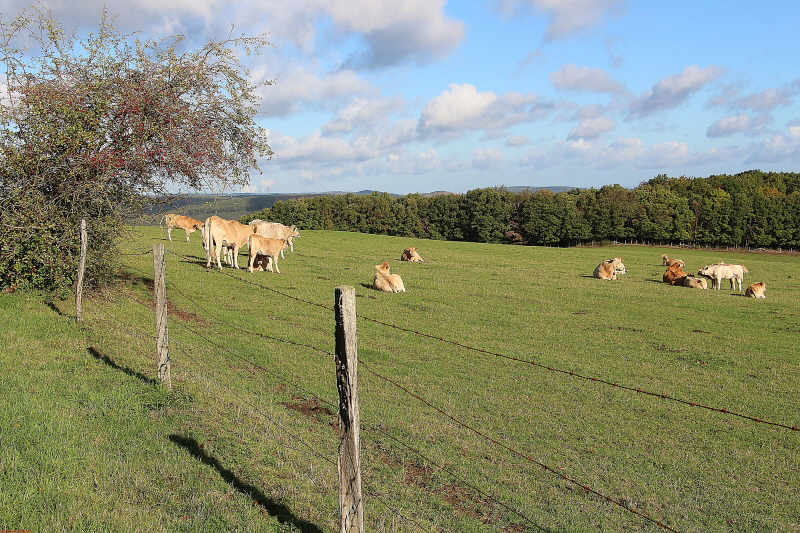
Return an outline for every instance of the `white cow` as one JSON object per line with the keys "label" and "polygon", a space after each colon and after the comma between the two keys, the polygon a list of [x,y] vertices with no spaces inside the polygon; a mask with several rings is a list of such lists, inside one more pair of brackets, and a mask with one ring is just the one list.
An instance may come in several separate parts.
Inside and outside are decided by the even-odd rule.
{"label": "white cow", "polygon": [[212,248],[218,268],[223,269],[220,260],[222,248],[226,248],[226,257],[235,269],[238,269],[238,251],[246,243],[249,236],[253,234],[253,227],[234,221],[226,220],[216,216],[205,219],[203,234],[207,260],[207,268],[211,268],[212,254]]}
{"label": "white cow", "polygon": [[[293,252],[293,239],[301,237],[295,225],[288,226],[275,222],[270,222],[256,219],[248,223],[255,228],[255,233],[264,237],[278,239],[286,240],[291,251]],[[281,250],[281,257],[284,258],[283,250]]]}
{"label": "white cow", "polygon": [[627,271],[621,258],[611,258],[600,263],[596,268],[592,277],[608,280],[616,280],[618,275],[625,274]]}
{"label": "white cow", "polygon": [[712,289],[720,290],[721,282],[724,279],[730,279],[731,290],[735,289],[738,282],[738,291],[741,293],[744,274],[749,272],[745,266],[741,265],[735,265],[723,263],[712,264],[705,266],[698,271],[698,274],[712,280]]}

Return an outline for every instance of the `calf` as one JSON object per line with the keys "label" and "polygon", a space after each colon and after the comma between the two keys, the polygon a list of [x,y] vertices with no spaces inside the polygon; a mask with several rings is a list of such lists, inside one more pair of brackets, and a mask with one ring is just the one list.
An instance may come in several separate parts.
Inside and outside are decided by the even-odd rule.
{"label": "calf", "polygon": [[401,256],[401,261],[420,262],[425,262],[418,253],[415,247],[411,246],[413,247],[406,248],[403,252]]}
{"label": "calf", "polygon": [[175,228],[184,230],[186,234],[186,242],[190,242],[190,234],[196,230],[200,230],[203,231],[203,222],[186,216],[175,214],[166,214],[162,219],[162,224],[166,225],[168,238],[171,242],[171,231]]}
{"label": "calf", "polygon": [[256,234],[251,234],[248,238],[249,255],[248,270],[254,273],[254,265],[258,265],[258,270],[265,270],[269,272],[273,271],[273,264],[276,273],[280,274],[277,259],[280,254],[288,245],[286,240],[280,239],[269,238]]}
{"label": "calf", "polygon": [[683,285],[683,278],[687,278],[687,273],[676,263],[671,264],[662,277],[663,281],[672,285]]}
{"label": "calf", "polygon": [[682,286],[692,288],[707,289],[707,283],[706,279],[700,278],[695,277],[691,275],[688,275],[683,278]]}
{"label": "calf", "polygon": [[764,282],[758,282],[749,285],[745,292],[745,297],[760,298],[765,298],[766,286]]}
{"label": "calf", "polygon": [[394,293],[401,292],[405,292],[405,288],[402,280],[400,276],[396,274],[390,274],[390,267],[388,262],[384,261],[382,264],[374,266],[377,271],[374,279],[373,288],[384,292],[390,292]]}
{"label": "calf", "polygon": [[627,271],[621,258],[613,258],[604,261],[597,266],[593,274],[593,277],[606,280],[616,280],[618,275],[625,274]]}

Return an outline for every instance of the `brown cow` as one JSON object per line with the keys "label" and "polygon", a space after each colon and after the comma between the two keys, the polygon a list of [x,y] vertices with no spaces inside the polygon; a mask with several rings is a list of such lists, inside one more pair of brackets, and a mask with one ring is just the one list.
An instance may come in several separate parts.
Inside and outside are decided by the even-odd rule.
{"label": "brown cow", "polygon": [[402,280],[400,276],[396,274],[390,274],[390,267],[388,262],[384,261],[382,264],[374,266],[377,271],[374,279],[373,288],[384,292],[390,292],[394,293],[401,292],[405,292],[405,288]]}
{"label": "brown cow", "polygon": [[222,267],[220,260],[222,248],[226,248],[226,257],[233,268],[238,269],[238,251],[246,243],[249,236],[253,234],[254,228],[236,221],[225,220],[217,216],[206,218],[203,229],[204,247],[206,251],[207,263],[207,268],[211,267],[213,247],[217,266],[221,271]]}
{"label": "brown cow", "polygon": [[683,278],[687,277],[687,273],[676,263],[674,263],[668,267],[662,278],[664,282],[673,285],[683,285]]}
{"label": "brown cow", "polygon": [[765,298],[766,286],[764,282],[758,282],[749,285],[745,292],[745,297],[760,298]]}
{"label": "brown cow", "polygon": [[248,270],[254,272],[254,267],[258,262],[258,270],[265,270],[269,272],[273,272],[273,265],[276,272],[280,275],[277,259],[281,251],[285,249],[288,245],[287,240],[269,238],[256,234],[251,234],[248,238],[249,255]]}
{"label": "brown cow", "polygon": [[186,242],[190,242],[190,234],[196,230],[203,230],[203,222],[190,217],[176,214],[165,214],[162,218],[162,225],[166,225],[168,238],[171,242],[171,232],[174,228],[186,230]]}
{"label": "brown cow", "polygon": [[608,280],[616,280],[618,275],[625,274],[627,271],[621,258],[613,258],[604,261],[597,266],[592,277]]}
{"label": "brown cow", "polygon": [[411,246],[413,247],[406,248],[403,252],[401,256],[401,261],[420,262],[425,262],[418,253],[415,247]]}

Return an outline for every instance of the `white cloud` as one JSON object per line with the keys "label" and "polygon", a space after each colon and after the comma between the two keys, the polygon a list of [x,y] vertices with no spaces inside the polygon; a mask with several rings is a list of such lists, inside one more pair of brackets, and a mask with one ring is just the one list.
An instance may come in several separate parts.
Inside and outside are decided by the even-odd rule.
{"label": "white cloud", "polygon": [[619,137],[611,143],[603,143],[583,139],[559,142],[546,150],[539,148],[532,150],[520,161],[520,165],[527,166],[547,167],[562,164],[570,160],[582,165],[588,165],[603,170],[625,167],[637,169],[663,168],[685,163],[688,159],[688,147],[685,143],[673,141],[647,146],[638,138],[629,138]]}
{"label": "white cloud", "polygon": [[745,160],[745,164],[758,163],[779,163],[787,161],[794,163],[800,162],[800,125],[790,123],[787,134],[777,134],[762,141],[756,146],[752,154]]}
{"label": "white cloud", "polygon": [[553,40],[575,36],[598,24],[603,17],[608,14],[618,14],[624,11],[626,0],[501,0],[497,3],[501,11],[509,16],[517,16],[522,9],[531,9],[535,12],[546,13],[551,18],[545,36],[545,40]]}
{"label": "white cloud", "polygon": [[724,106],[732,110],[749,110],[759,113],[764,113],[769,112],[778,107],[788,107],[794,104],[792,97],[796,95],[800,89],[800,77],[791,83],[779,88],[768,88],[756,93],[752,93],[745,95],[741,95],[737,89],[732,87],[727,87],[723,93],[710,101],[710,105],[720,106]]}
{"label": "white cloud", "polygon": [[450,88],[428,102],[422,112],[420,120],[420,129],[427,134],[440,133],[449,133],[460,137],[465,131],[490,130],[502,130],[503,128],[544,118],[552,107],[550,104],[540,102],[536,95],[511,92],[499,96],[493,92],[478,92],[475,86],[470,84],[450,84]]}
{"label": "white cloud", "polygon": [[472,157],[472,167],[479,170],[493,170],[503,167],[504,155],[502,151],[496,148],[490,148],[488,149],[478,149],[474,150],[470,153]]}
{"label": "white cloud", "polygon": [[324,131],[329,132],[349,132],[358,128],[362,128],[387,123],[389,114],[398,110],[402,106],[402,102],[400,98],[383,99],[376,99],[354,98],[347,107],[341,109],[333,120],[324,126]]}
{"label": "white cloud", "polygon": [[616,94],[624,92],[624,85],[616,80],[606,72],[597,68],[579,67],[573,64],[567,64],[557,71],[550,74],[549,79],[558,89],[590,91],[591,92],[606,92]]}
{"label": "white cloud", "polygon": [[634,100],[630,107],[630,115],[642,117],[653,113],[678,107],[685,102],[694,94],[700,90],[708,83],[716,79],[723,74],[724,68],[712,65],[701,69],[696,64],[684,68],[681,73],[664,78],[654,85],[652,90],[646,91],[638,98]]}
{"label": "white cloud", "polygon": [[355,96],[371,94],[375,91],[367,82],[350,70],[342,70],[321,76],[314,72],[303,68],[297,68],[281,73],[273,85],[266,86],[260,89],[261,100],[261,110],[265,112],[270,116],[281,117],[288,116],[307,109],[322,110],[334,110],[339,108],[342,104]]}
{"label": "white cloud", "polygon": [[744,114],[734,116],[724,117],[714,122],[707,130],[706,134],[709,138],[726,137],[741,133],[754,135],[763,133],[765,129],[772,121],[772,117],[768,115],[759,115],[754,117]]}
{"label": "white cloud", "polygon": [[506,141],[505,145],[509,147],[523,146],[530,143],[530,139],[525,135],[517,135],[515,136],[509,137]]}
{"label": "white cloud", "polygon": [[569,140],[582,138],[585,139],[591,139],[596,138],[608,131],[611,131],[616,128],[616,123],[613,119],[605,117],[597,117],[594,118],[582,120],[579,125],[572,129],[568,135],[567,139]]}

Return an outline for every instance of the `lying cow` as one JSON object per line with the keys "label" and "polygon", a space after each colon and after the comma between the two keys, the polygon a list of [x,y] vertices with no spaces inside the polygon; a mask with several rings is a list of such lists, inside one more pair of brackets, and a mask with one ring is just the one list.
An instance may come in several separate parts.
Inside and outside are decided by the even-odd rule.
{"label": "lying cow", "polygon": [[[264,237],[278,239],[286,240],[291,251],[293,252],[293,239],[301,237],[295,225],[288,226],[275,222],[269,222],[258,219],[255,219],[248,224],[254,228],[254,232]],[[283,252],[281,249],[281,257],[284,258]]]}
{"label": "lying cow", "polygon": [[203,231],[204,244],[207,260],[207,268],[211,268],[212,254],[214,254],[218,268],[223,269],[220,260],[222,248],[226,248],[226,257],[233,268],[238,269],[238,250],[247,243],[248,237],[254,233],[253,227],[234,221],[226,220],[214,215],[205,220]]}
{"label": "lying cow", "polygon": [[681,267],[678,263],[672,263],[667,269],[662,278],[664,282],[673,285],[683,285],[684,278],[686,278],[687,274]]}
{"label": "lying cow", "polygon": [[745,292],[745,297],[760,298],[765,298],[766,286],[764,282],[758,282],[749,285]]}
{"label": "lying cow", "polygon": [[668,267],[674,264],[678,264],[681,268],[685,267],[685,262],[679,259],[669,258],[666,254],[662,254],[662,259],[663,265]]}
{"label": "lying cow", "polygon": [[721,263],[705,266],[698,271],[698,274],[712,280],[712,289],[720,290],[721,282],[724,279],[729,279],[733,291],[738,282],[738,291],[742,292],[742,285],[744,274],[749,272],[744,265],[736,265]]}
{"label": "lying cow", "polygon": [[288,245],[287,241],[282,239],[276,239],[264,237],[255,233],[248,236],[248,245],[249,249],[248,258],[248,269],[250,273],[254,272],[254,267],[257,266],[259,271],[265,270],[269,272],[273,272],[273,264],[275,272],[280,273],[277,258]]}
{"label": "lying cow", "polygon": [[373,288],[384,292],[390,292],[394,293],[401,292],[405,292],[405,288],[402,280],[400,276],[396,274],[390,274],[390,267],[388,262],[384,261],[382,264],[374,266],[377,271],[374,279]]}
{"label": "lying cow", "polygon": [[186,230],[186,242],[190,242],[190,234],[196,230],[203,230],[203,222],[190,217],[176,214],[165,214],[162,220],[162,225],[166,225],[168,238],[171,242],[171,232],[174,228]]}
{"label": "lying cow", "polygon": [[596,268],[593,274],[593,277],[607,280],[616,280],[618,275],[625,274],[627,271],[621,258],[611,258],[613,259],[608,259],[600,263]]}
{"label": "lying cow", "polygon": [[706,279],[700,278],[695,277],[691,275],[688,275],[683,278],[682,286],[692,288],[707,289],[707,283]]}
{"label": "lying cow", "polygon": [[418,253],[415,247],[411,246],[413,247],[406,248],[403,252],[401,256],[401,261],[420,262],[425,262]]}

